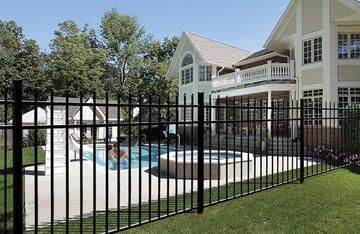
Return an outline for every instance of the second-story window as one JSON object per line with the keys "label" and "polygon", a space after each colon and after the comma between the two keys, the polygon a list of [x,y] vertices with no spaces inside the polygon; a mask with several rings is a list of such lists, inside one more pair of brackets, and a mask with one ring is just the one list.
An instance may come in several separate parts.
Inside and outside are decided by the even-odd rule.
{"label": "second-story window", "polygon": [[192,68],[182,70],[182,76],[181,78],[182,84],[186,84],[194,82],[193,81],[193,68],[191,67]]}
{"label": "second-story window", "polygon": [[211,81],[212,75],[212,67],[210,66],[199,66],[199,80],[202,81]]}
{"label": "second-story window", "polygon": [[314,62],[318,62],[322,61],[322,39],[320,36],[319,38],[315,38],[314,41]]}
{"label": "second-story window", "polygon": [[194,64],[193,56],[189,53],[187,53],[184,57],[181,64],[182,69],[181,70],[181,84],[185,84],[192,83],[193,81],[193,62]]}
{"label": "second-story window", "polygon": [[356,34],[351,34],[351,58],[354,59],[360,59],[360,34],[358,33]]}
{"label": "second-story window", "polygon": [[316,38],[303,41],[303,65],[322,61],[322,37],[318,37]]}
{"label": "second-story window", "polygon": [[338,36],[338,57],[340,60],[351,59],[356,60],[360,59],[360,33],[339,33]]}
{"label": "second-story window", "polygon": [[304,60],[304,64],[308,64],[311,63],[312,59],[311,61],[312,49],[312,41],[310,40],[308,40],[303,42],[303,52]]}

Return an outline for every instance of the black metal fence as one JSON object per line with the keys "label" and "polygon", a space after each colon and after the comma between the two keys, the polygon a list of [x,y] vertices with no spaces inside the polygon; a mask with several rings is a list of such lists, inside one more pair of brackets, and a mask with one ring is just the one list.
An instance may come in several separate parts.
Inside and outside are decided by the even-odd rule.
{"label": "black metal fence", "polygon": [[304,182],[304,178],[330,171],[359,162],[360,116],[358,107],[337,108],[334,104],[326,103],[319,107],[312,106],[310,101],[286,101],[276,106],[271,105],[265,100],[245,100],[233,98],[210,97],[207,101],[201,93],[191,97],[177,97],[175,102],[171,103],[169,97],[165,103],[162,97],[129,97],[128,101],[122,98],[98,100],[96,96],[85,98],[54,97],[51,93],[47,101],[38,100],[36,93],[33,100],[22,100],[22,81],[15,81],[10,101],[7,90],[1,99],[1,146],[0,211],[0,231],[5,232],[60,232],[115,232],[185,212],[196,211],[201,214],[205,207],[289,183]]}

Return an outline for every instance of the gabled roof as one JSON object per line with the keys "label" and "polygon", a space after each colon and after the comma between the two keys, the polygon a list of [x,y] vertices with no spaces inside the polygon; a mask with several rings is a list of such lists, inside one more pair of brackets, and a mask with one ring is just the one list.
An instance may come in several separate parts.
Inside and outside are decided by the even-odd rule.
{"label": "gabled roof", "polygon": [[196,54],[206,63],[214,65],[231,69],[233,68],[233,64],[245,58],[251,54],[250,52],[236,47],[232,46],[197,35],[187,32],[183,32],[181,36],[180,41],[178,45],[167,72],[167,76],[172,77],[178,77],[180,59],[182,50],[185,44],[188,43],[193,47]]}
{"label": "gabled roof", "polygon": [[232,65],[241,60],[245,58],[251,54],[250,52],[230,45],[225,44],[220,42],[187,32],[185,33],[190,40],[197,51],[206,64],[207,63],[220,66],[228,68],[232,68]]}

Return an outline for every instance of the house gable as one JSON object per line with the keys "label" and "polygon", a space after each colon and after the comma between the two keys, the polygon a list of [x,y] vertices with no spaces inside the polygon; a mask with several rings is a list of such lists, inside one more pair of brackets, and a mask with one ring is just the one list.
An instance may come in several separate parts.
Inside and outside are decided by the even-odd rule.
{"label": "house gable", "polygon": [[203,60],[201,56],[194,46],[191,42],[187,35],[183,32],[180,38],[179,43],[177,47],[174,55],[172,59],[169,67],[167,72],[167,76],[173,78],[178,78],[179,76],[179,72],[180,64],[182,60],[185,55],[186,54],[190,52],[193,55],[195,64],[196,63],[203,62]]}
{"label": "house gable", "polygon": [[193,55],[195,64],[205,64],[227,69],[233,69],[233,65],[237,62],[245,58],[251,54],[251,53],[245,50],[216,41],[200,36],[190,33],[183,33],[180,39],[179,44],[173,57],[167,73],[168,77],[179,77],[179,72],[180,64],[185,54],[190,52]]}

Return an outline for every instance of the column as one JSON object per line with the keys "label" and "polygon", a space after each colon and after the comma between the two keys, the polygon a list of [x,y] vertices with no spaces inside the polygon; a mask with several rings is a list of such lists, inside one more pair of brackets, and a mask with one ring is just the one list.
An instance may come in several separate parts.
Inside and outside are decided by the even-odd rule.
{"label": "column", "polygon": [[[211,101],[211,107],[212,105],[211,112],[211,121],[215,121],[216,119],[216,100],[218,99],[212,98]],[[211,123],[211,135],[216,135],[216,127],[217,129],[216,123],[212,122],[214,123]]]}
{"label": "column", "polygon": [[[271,120],[272,116],[272,92],[270,91],[268,91],[268,99],[267,104],[268,110],[267,119],[270,120]],[[268,136],[271,137],[272,135],[272,123],[273,122],[269,121],[267,123],[268,132]]]}

